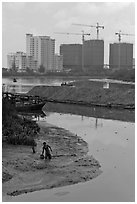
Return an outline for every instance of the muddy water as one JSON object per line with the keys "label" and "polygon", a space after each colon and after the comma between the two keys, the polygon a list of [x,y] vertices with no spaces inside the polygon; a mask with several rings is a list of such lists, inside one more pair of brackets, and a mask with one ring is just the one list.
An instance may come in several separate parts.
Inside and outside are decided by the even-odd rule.
{"label": "muddy water", "polygon": [[82,202],[80,201],[87,202],[129,202],[135,200],[135,183],[134,185],[135,177],[135,169],[134,165],[135,161],[134,154],[135,156],[135,132],[134,130],[135,126],[134,122],[127,122],[115,119],[116,120],[101,118],[101,115],[97,117],[89,116],[83,116],[76,114],[49,112],[48,113],[45,108],[47,115],[46,119],[42,119],[43,123],[47,122],[57,126],[65,128],[78,135],[88,142],[89,148],[89,154],[91,154],[100,162],[103,173],[96,178],[90,181],[60,188],[53,189],[30,193],[26,195],[17,196],[16,198],[12,199],[12,201],[41,201],[46,202],[50,201],[55,202]]}
{"label": "muddy water", "polygon": [[[84,140],[88,142],[89,148],[89,154],[92,154],[100,163],[102,167],[103,173],[94,181],[95,185],[94,188],[92,181],[88,184],[90,188],[94,189],[91,193],[90,189],[88,196],[92,199],[89,201],[133,201],[134,199],[134,147],[134,123],[130,123],[118,121],[99,119],[94,118],[90,117],[86,117],[70,115],[60,115],[56,113],[51,115],[47,118],[47,122],[51,123],[69,130],[74,133],[80,135]],[[86,196],[85,199],[86,202]]]}

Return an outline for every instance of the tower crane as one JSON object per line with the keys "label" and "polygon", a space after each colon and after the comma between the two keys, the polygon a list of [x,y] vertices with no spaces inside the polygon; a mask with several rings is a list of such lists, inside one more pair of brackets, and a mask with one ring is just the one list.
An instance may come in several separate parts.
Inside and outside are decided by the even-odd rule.
{"label": "tower crane", "polygon": [[121,36],[123,35],[128,36],[135,36],[133,34],[129,34],[121,33],[121,29],[120,31],[115,33],[115,35],[118,35],[118,40],[120,44],[121,40]]}
{"label": "tower crane", "polygon": [[97,39],[99,39],[99,29],[104,29],[104,26],[99,25],[98,21],[97,24],[95,26],[93,25],[80,24],[74,23],[71,25],[84,26],[88,27],[92,27],[96,28],[97,32]]}
{"label": "tower crane", "polygon": [[89,33],[84,33],[83,29],[82,32],[83,33],[76,33],[62,32],[55,32],[55,34],[59,34],[72,35],[81,35],[82,37],[82,69],[84,72],[84,36],[87,36],[85,35],[89,36],[91,34]]}
{"label": "tower crane", "polygon": [[86,35],[90,35],[90,33],[84,33],[83,29],[82,32],[83,33],[76,33],[62,32],[55,32],[55,34],[60,34],[73,35],[81,35],[82,37],[82,43],[84,43],[84,36]]}
{"label": "tower crane", "polygon": [[121,60],[121,46],[120,45],[121,41],[121,37],[122,35],[129,36],[135,36],[132,34],[126,34],[121,32],[121,29],[120,31],[115,33],[115,35],[118,35],[119,46],[119,50],[118,53],[119,51],[119,55],[118,66],[120,70]]}

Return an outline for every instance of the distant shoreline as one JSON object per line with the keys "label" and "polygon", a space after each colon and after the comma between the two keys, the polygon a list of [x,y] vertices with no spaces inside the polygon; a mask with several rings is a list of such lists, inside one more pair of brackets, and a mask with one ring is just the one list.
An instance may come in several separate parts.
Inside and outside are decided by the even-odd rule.
{"label": "distant shoreline", "polygon": [[78,70],[75,72],[56,72],[38,73],[14,73],[4,72],[2,73],[2,77],[60,77],[58,78],[62,77],[71,78],[75,77],[80,78],[106,78],[110,79],[121,80],[129,82],[135,82],[135,69],[110,69],[92,70],[92,69],[88,72],[81,72]]}

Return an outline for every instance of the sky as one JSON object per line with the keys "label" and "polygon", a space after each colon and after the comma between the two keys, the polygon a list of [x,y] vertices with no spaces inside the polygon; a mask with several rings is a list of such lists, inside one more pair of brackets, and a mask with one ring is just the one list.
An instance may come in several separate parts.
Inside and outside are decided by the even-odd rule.
{"label": "sky", "polygon": [[[42,35],[51,36],[51,38],[55,39],[55,47],[56,53],[59,53],[59,48],[60,44],[67,43],[82,43],[82,35],[71,35],[55,34],[55,32],[60,32],[81,33],[82,29],[86,33],[90,33],[90,36],[85,36],[85,40],[92,39],[96,39],[96,29],[88,27],[72,25],[73,23],[77,23],[90,25],[94,25],[98,22],[99,24],[104,26],[104,29],[100,29],[99,38],[104,40],[104,62],[108,64],[109,56],[109,43],[118,42],[118,37],[114,34],[120,30],[124,33],[129,34],[135,34],[135,2],[83,2],[2,2],[2,66],[7,68],[7,54],[13,52],[21,51],[26,52],[26,33],[31,33],[34,35]],[[122,42],[129,42],[135,44],[135,36],[122,36]]]}

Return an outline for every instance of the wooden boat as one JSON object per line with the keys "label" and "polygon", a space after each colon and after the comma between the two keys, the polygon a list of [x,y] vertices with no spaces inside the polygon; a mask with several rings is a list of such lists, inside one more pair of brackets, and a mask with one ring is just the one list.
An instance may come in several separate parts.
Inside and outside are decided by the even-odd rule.
{"label": "wooden boat", "polygon": [[41,110],[45,104],[45,102],[39,102],[41,103],[34,104],[28,103],[24,103],[23,105],[19,103],[16,103],[15,109],[20,112],[24,111],[22,112],[29,111],[34,111]]}
{"label": "wooden boat", "polygon": [[23,112],[28,111],[28,112],[30,111],[34,111],[41,110],[44,105],[45,105],[46,101],[46,100],[41,98],[38,96],[31,96],[23,94],[14,94],[6,92],[4,93],[2,93],[2,97],[9,100],[14,105],[16,110],[20,112],[21,111],[25,111]]}
{"label": "wooden boat", "polygon": [[42,110],[42,107],[45,105],[46,101],[42,99],[38,96],[23,95],[19,95],[18,97],[18,94],[15,100],[15,106],[16,110],[20,112],[21,111],[30,111],[28,112],[33,111],[35,111]]}

